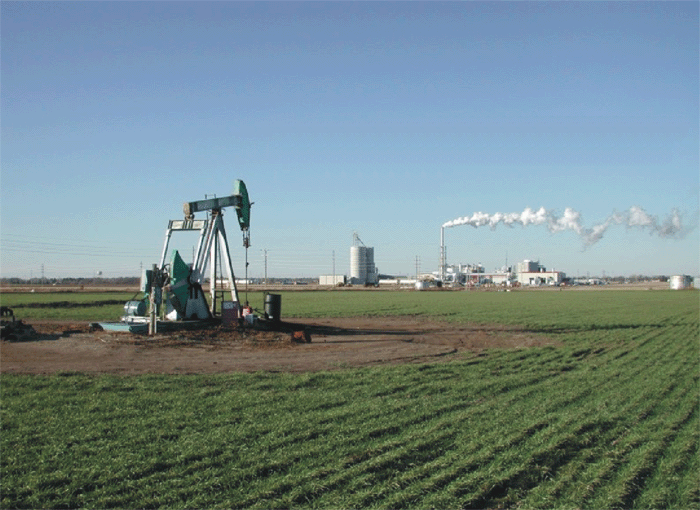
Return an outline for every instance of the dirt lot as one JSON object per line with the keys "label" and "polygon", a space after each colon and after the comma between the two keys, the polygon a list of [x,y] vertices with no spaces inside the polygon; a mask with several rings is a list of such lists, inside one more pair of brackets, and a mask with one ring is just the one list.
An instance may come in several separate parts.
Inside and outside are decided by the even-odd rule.
{"label": "dirt lot", "polygon": [[264,371],[299,372],[404,363],[444,362],[466,355],[476,355],[487,348],[523,348],[539,345],[553,345],[553,341],[544,337],[500,326],[489,327],[447,324],[409,317],[386,317],[382,318],[297,319],[292,323],[284,323],[281,331],[266,331],[217,327],[205,330],[167,333],[151,337],[140,335],[89,330],[88,324],[80,323],[26,321],[38,332],[34,339],[22,341],[2,341],[0,347],[0,371],[4,373],[47,374],[65,371],[124,374],[169,373],[212,373]]}

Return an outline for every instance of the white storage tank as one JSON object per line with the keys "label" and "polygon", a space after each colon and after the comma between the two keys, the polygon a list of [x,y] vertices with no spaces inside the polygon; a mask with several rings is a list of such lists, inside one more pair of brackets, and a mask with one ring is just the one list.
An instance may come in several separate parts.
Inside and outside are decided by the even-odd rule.
{"label": "white storage tank", "polygon": [[681,290],[690,288],[692,281],[691,277],[687,275],[675,275],[670,277],[670,290]]}
{"label": "white storage tank", "polygon": [[367,276],[366,247],[362,246],[352,246],[350,250],[350,275],[352,283],[365,283]]}

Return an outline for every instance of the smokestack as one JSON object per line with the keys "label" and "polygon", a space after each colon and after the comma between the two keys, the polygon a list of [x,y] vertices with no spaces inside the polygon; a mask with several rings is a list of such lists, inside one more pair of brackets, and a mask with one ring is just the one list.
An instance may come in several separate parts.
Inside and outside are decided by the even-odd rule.
{"label": "smokestack", "polygon": [[444,237],[444,232],[445,228],[444,224],[441,228],[441,241],[440,262],[439,277],[441,281],[444,281],[446,269],[446,251]]}

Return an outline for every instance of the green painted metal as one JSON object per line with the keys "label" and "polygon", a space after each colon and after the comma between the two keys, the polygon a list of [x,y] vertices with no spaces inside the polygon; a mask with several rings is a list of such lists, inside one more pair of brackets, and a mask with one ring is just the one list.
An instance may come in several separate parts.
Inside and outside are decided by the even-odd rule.
{"label": "green painted metal", "polygon": [[173,306],[181,314],[184,316],[188,297],[189,285],[188,279],[190,274],[190,268],[183,260],[176,249],[172,254],[170,273],[170,300]]}
{"label": "green painted metal", "polygon": [[234,194],[241,197],[240,205],[236,209],[241,230],[248,230],[250,225],[250,216],[251,202],[250,202],[246,186],[243,181],[237,179],[234,183]]}

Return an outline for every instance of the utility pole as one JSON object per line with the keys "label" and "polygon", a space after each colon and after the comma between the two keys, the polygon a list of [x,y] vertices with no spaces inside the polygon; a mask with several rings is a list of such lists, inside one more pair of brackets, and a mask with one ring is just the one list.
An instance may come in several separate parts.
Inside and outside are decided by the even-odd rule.
{"label": "utility pole", "polygon": [[265,280],[265,285],[269,284],[268,283],[267,268],[267,249],[264,249],[264,262]]}
{"label": "utility pole", "polygon": [[335,250],[332,251],[333,269],[333,284],[335,287],[336,282],[336,278],[335,259]]}
{"label": "utility pole", "polygon": [[416,256],[416,281],[420,280],[419,279],[420,271],[420,257],[418,256]]}
{"label": "utility pole", "polygon": [[158,285],[160,280],[157,265],[153,263],[152,269],[153,281],[150,292],[149,301],[149,315],[148,332],[149,336],[154,336],[157,332],[157,296],[156,294]]}

